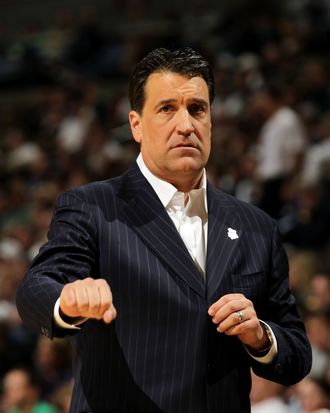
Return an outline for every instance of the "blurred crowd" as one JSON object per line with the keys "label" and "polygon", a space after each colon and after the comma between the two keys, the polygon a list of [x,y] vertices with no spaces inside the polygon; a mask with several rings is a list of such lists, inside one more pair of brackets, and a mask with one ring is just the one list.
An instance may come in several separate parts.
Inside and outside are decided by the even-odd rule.
{"label": "blurred crowd", "polygon": [[137,60],[154,47],[171,47],[191,46],[209,58],[215,70],[217,94],[213,107],[213,147],[207,170],[209,181],[227,192],[268,212],[278,222],[289,257],[291,284],[313,348],[313,365],[310,375],[297,385],[287,388],[253,376],[252,413],[303,413],[330,412],[330,91],[330,63],[328,41],[330,37],[330,4],[325,0],[312,0],[279,2],[267,1],[239,1],[223,10],[200,1],[192,8],[177,13],[174,7],[148,13],[149,0],[116,2],[120,13],[106,25],[100,23],[96,7],[83,7],[77,17],[67,9],[58,11],[52,27],[29,22],[14,36],[1,25],[0,50],[0,375],[1,386],[0,413],[67,413],[72,388],[70,347],[66,340],[50,340],[27,331],[19,319],[15,305],[15,290],[29,264],[46,238],[54,203],[59,193],[73,186],[119,175],[136,159],[138,148],[131,138],[128,123],[127,78]]}

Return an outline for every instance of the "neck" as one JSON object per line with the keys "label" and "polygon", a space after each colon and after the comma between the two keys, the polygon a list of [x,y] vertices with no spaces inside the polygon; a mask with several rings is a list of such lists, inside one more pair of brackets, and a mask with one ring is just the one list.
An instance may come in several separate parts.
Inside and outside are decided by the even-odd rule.
{"label": "neck", "polygon": [[22,413],[30,413],[32,410],[35,404],[34,402],[28,402],[27,404],[22,407],[21,408]]}
{"label": "neck", "polygon": [[201,180],[203,175],[203,170],[198,177],[195,177],[191,179],[184,178],[182,181],[177,179],[172,181],[169,181],[172,185],[176,187],[178,191],[183,192],[184,192],[186,196],[191,190],[199,188]]}

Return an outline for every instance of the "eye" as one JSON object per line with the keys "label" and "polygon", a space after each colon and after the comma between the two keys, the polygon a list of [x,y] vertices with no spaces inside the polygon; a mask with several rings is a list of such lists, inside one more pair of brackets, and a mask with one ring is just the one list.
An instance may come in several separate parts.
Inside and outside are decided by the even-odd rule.
{"label": "eye", "polygon": [[193,115],[197,115],[202,114],[206,112],[206,108],[205,105],[197,103],[196,103],[189,105],[189,113]]}
{"label": "eye", "polygon": [[160,112],[168,113],[169,112],[173,109],[172,108],[170,105],[165,105],[160,108]]}

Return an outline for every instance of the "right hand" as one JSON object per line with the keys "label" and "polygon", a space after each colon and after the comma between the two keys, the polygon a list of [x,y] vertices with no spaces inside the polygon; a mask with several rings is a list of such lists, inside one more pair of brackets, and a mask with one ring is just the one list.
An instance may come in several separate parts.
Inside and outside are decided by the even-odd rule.
{"label": "right hand", "polygon": [[108,324],[112,322],[116,317],[117,313],[113,304],[112,295],[109,285],[104,279],[94,279],[90,277],[82,280],[78,280],[67,284],[63,287],[60,297],[60,312],[66,316],[74,318],[78,317],[85,318],[91,318],[101,320]]}

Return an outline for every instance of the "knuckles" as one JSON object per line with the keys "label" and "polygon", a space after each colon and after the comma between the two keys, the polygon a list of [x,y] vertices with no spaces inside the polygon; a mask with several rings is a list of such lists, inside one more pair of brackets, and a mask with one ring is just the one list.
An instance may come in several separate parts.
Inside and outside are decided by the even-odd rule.
{"label": "knuckles", "polygon": [[64,286],[61,295],[61,300],[66,308],[77,309],[81,316],[101,319],[104,313],[112,304],[112,296],[110,288],[107,282],[103,279],[93,279],[92,277],[88,277],[82,280],[77,280]]}

